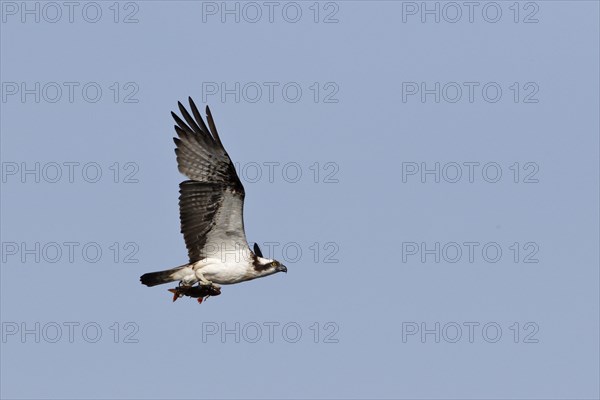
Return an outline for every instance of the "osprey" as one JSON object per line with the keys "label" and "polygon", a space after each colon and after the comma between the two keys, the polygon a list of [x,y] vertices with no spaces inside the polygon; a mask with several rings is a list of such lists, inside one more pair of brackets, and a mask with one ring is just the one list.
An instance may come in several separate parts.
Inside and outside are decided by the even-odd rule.
{"label": "osprey", "polygon": [[279,272],[287,272],[287,268],[277,260],[264,258],[258,245],[254,243],[254,251],[250,250],[245,235],[243,219],[244,188],[235,170],[234,166],[221,141],[209,108],[205,107],[209,129],[204,122],[193,100],[188,98],[193,118],[182,104],[177,103],[185,122],[173,112],[171,113],[176,123],[175,128],[178,138],[174,138],[176,146],[175,150],[179,171],[190,179],[180,183],[180,191],[179,202],[181,229],[188,251],[189,263],[168,270],[148,273],[141,276],[140,281],[147,286],[153,286],[179,280],[179,287],[170,290],[174,295],[173,301],[184,295],[197,298],[200,303],[208,296],[220,294],[220,285],[234,284],[270,275]]}

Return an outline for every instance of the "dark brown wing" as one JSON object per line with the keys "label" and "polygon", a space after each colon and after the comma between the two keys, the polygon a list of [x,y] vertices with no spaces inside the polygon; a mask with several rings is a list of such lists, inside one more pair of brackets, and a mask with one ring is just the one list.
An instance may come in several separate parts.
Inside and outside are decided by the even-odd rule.
{"label": "dark brown wing", "polygon": [[172,114],[177,124],[175,129],[179,138],[174,138],[179,171],[191,179],[181,183],[179,200],[181,227],[188,251],[190,262],[194,262],[218,252],[221,247],[232,248],[237,245],[247,246],[243,223],[243,203],[245,194],[244,189],[231,160],[224,148],[218,135],[210,110],[206,108],[209,129],[204,122],[195,104],[190,97],[191,116],[180,102],[179,109],[185,122],[173,112]]}

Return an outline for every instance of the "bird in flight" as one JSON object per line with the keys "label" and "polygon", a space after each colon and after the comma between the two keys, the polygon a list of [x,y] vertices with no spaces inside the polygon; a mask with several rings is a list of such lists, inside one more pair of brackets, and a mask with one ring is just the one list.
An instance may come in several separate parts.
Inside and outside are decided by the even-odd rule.
{"label": "bird in flight", "polygon": [[287,268],[277,260],[265,258],[257,244],[250,250],[245,234],[243,220],[244,188],[235,170],[234,166],[219,137],[210,109],[206,107],[207,126],[201,116],[193,100],[188,98],[192,116],[180,102],[178,104],[183,120],[173,112],[171,113],[176,123],[175,128],[178,138],[174,138],[176,146],[175,150],[179,171],[190,179],[180,183],[180,191],[179,202],[181,229],[188,251],[189,263],[167,270],[147,273],[141,276],[141,283],[149,287],[170,282],[179,281],[179,287],[168,290],[174,294],[173,301],[182,296],[196,297],[201,304],[206,297],[220,295],[220,285],[234,284],[274,274],[278,272],[287,272]]}

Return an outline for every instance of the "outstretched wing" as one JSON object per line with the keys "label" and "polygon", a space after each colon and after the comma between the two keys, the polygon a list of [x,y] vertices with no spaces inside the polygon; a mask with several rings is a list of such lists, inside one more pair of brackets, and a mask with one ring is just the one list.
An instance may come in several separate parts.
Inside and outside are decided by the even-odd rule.
{"label": "outstretched wing", "polygon": [[193,117],[180,102],[179,109],[185,121],[172,112],[176,124],[175,129],[179,138],[174,138],[179,171],[190,179],[181,183],[179,201],[181,226],[191,263],[227,251],[248,247],[245,235],[243,221],[243,204],[245,193],[230,157],[225,150],[218,135],[212,116],[208,107],[206,109],[208,128],[204,122],[193,100],[189,98],[190,107]]}

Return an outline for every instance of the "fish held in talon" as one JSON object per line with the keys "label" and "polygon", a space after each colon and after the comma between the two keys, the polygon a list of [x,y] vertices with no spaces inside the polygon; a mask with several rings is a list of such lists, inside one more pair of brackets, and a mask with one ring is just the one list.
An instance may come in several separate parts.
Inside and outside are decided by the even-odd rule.
{"label": "fish held in talon", "polygon": [[185,296],[193,298],[197,298],[199,303],[201,303],[203,299],[213,296],[217,296],[221,294],[220,288],[214,285],[210,285],[206,286],[199,285],[197,286],[180,286],[167,290],[173,294],[173,302],[179,298]]}

